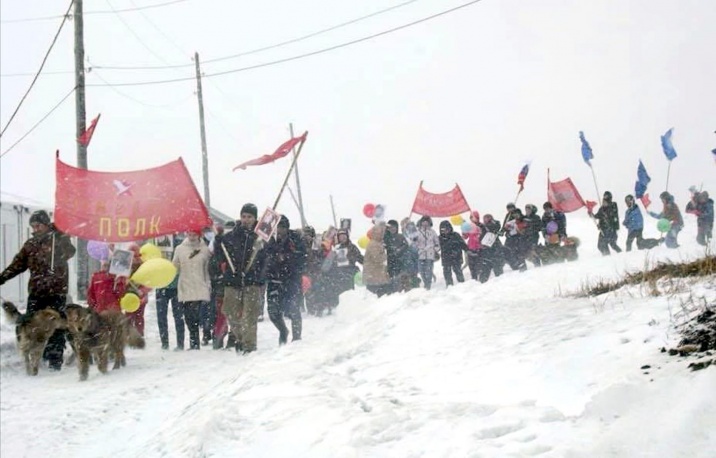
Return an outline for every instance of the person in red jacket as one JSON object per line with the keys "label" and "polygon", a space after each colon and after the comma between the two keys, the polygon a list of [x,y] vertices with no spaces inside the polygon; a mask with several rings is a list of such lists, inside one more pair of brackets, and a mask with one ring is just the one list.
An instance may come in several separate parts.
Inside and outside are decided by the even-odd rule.
{"label": "person in red jacket", "polygon": [[96,272],[92,275],[87,293],[87,299],[89,307],[99,313],[108,310],[120,311],[120,301],[126,290],[125,282],[108,272],[108,263],[102,262],[100,270]]}

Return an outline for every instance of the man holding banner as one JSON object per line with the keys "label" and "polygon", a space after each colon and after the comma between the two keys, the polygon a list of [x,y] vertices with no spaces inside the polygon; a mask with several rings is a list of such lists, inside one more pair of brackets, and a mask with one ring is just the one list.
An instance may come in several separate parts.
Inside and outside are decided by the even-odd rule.
{"label": "man holding banner", "polygon": [[257,330],[258,316],[263,307],[262,287],[265,282],[263,275],[265,260],[264,250],[257,244],[257,235],[254,230],[257,224],[258,209],[254,204],[248,203],[242,207],[240,218],[240,224],[227,234],[215,238],[215,253],[219,264],[225,262],[228,266],[223,278],[225,288],[224,295],[223,312],[230,324],[230,332],[234,335],[236,342],[236,352],[241,351],[245,354],[257,350]]}

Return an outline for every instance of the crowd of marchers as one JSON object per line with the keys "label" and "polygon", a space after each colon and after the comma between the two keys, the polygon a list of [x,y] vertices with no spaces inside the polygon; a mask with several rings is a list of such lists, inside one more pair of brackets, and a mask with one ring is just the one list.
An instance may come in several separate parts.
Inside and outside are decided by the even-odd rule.
{"label": "crowd of marchers", "polygon": [[[257,350],[257,328],[265,313],[278,331],[278,345],[302,339],[302,314],[321,316],[335,312],[342,294],[360,285],[378,297],[419,288],[432,289],[435,263],[440,261],[446,285],[465,281],[465,269],[471,279],[483,282],[502,274],[506,266],[516,271],[558,262],[577,260],[579,239],[568,235],[567,217],[546,201],[540,214],[538,207],[529,203],[523,210],[509,203],[503,219],[473,211],[456,232],[452,221],[441,221],[436,232],[432,218],[373,221],[364,251],[354,244],[349,230],[330,227],[319,234],[312,226],[292,230],[288,217],[282,216],[272,237],[265,243],[256,235],[257,207],[249,203],[242,207],[239,219],[215,225],[209,237],[207,231],[174,235],[173,253],[168,254],[179,273],[171,284],[155,291],[157,318],[161,348],[170,349],[168,311],[171,306],[177,350],[185,350],[185,336],[188,332],[188,350],[198,350],[203,346],[231,349],[244,354]],[[37,211],[29,220],[34,234],[0,275],[0,285],[29,269],[27,316],[46,307],[63,312],[68,290],[68,261],[76,254],[70,238],[55,227],[45,211]],[[674,249],[685,222],[672,194],[660,193],[661,209],[647,212],[652,218],[669,221],[662,236],[652,239],[643,237],[644,217],[633,196],[624,197],[626,208],[622,215],[611,193],[606,191],[597,211],[589,210],[599,234],[597,247],[603,255],[621,251],[618,234],[623,226],[626,231],[626,250],[651,248],[662,243]],[[120,299],[129,288],[142,299],[138,311],[128,314],[133,325],[144,335],[144,312],[150,290],[129,284],[109,273],[106,263],[92,276],[87,294],[89,307],[97,311],[120,308]],[[685,212],[696,216],[698,244],[708,245],[713,235],[714,208],[709,193],[692,188]],[[44,357],[52,370],[62,368],[66,332],[59,329],[46,346]],[[139,245],[129,246],[138,255]]]}

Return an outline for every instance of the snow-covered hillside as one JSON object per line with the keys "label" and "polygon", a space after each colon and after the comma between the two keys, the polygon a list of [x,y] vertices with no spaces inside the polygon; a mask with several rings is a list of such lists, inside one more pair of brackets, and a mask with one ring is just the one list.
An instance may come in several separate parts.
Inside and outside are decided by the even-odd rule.
{"label": "snow-covered hillside", "polygon": [[[506,274],[485,284],[469,282],[446,290],[441,282],[432,292],[418,290],[377,300],[363,289],[343,295],[335,316],[304,319],[304,340],[278,349],[278,334],[268,320],[259,325],[259,352],[242,357],[230,351],[173,352],[160,350],[153,307],[147,307],[147,350],[129,350],[127,367],[103,377],[93,365],[88,382],[79,382],[76,367],[65,367],[59,374],[42,370],[34,379],[25,375],[13,343],[14,331],[2,317],[2,369],[0,373],[0,455],[4,457],[228,457],[505,457],[509,456],[590,457],[714,457],[716,450],[716,367],[691,373],[683,359],[659,352],[679,342],[672,325],[685,319],[682,303],[690,297],[703,297],[716,304],[716,278],[687,283],[678,291],[653,298],[647,288],[631,287],[595,298],[576,298],[571,295],[590,282],[617,277],[662,259],[685,260],[704,255],[687,226],[680,250],[656,249],[601,258],[591,237],[583,237],[580,261]],[[589,235],[595,230],[584,220],[580,232]]]}

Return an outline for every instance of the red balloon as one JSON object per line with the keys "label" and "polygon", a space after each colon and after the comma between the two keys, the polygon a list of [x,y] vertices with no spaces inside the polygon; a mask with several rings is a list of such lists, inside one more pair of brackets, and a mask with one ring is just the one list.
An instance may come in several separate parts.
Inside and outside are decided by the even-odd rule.
{"label": "red balloon", "polygon": [[302,292],[305,294],[312,287],[312,283],[310,277],[304,275],[303,277],[302,275]]}
{"label": "red balloon", "polygon": [[363,213],[367,218],[371,218],[374,216],[375,212],[375,205],[370,203],[367,204],[363,206]]}

